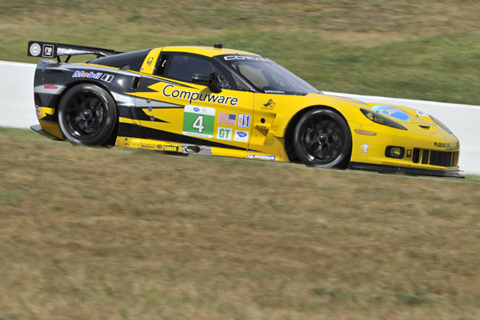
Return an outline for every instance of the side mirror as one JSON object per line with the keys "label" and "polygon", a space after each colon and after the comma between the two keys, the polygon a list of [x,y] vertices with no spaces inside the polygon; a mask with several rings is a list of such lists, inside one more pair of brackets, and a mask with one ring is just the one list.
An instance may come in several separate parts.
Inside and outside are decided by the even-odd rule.
{"label": "side mirror", "polygon": [[220,93],[223,91],[222,90],[215,81],[214,77],[210,77],[205,75],[199,74],[194,74],[192,77],[192,83],[197,84],[203,85],[207,86],[212,93]]}
{"label": "side mirror", "polygon": [[208,76],[201,74],[194,74],[192,77],[192,83],[202,85],[208,86],[210,78]]}

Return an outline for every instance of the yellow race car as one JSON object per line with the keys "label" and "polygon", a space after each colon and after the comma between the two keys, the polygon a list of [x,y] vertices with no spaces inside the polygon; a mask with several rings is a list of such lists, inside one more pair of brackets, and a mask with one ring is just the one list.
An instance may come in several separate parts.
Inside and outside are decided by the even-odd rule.
{"label": "yellow race car", "polygon": [[[107,49],[34,41],[29,41],[28,55],[48,59],[39,61],[34,78],[34,89],[36,110],[40,125],[35,125],[31,128],[53,139],[70,141],[75,144],[100,145],[157,150],[185,154],[197,154],[234,157],[272,161],[297,162],[321,168],[344,168],[425,175],[459,177],[459,141],[451,131],[437,119],[422,112],[401,106],[379,105],[358,100],[326,95],[284,68],[265,57],[247,52],[223,48],[220,43],[210,47],[165,47],[122,53]],[[96,59],[83,63],[68,63],[71,56],[81,54],[96,55]],[[68,57],[62,63],[60,56]]]}

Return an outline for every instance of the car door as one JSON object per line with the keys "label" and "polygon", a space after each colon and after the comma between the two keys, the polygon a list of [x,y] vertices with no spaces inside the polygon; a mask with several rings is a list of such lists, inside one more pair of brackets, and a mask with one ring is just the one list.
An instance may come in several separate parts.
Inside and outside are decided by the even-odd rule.
{"label": "car door", "polygon": [[[245,157],[252,132],[253,108],[253,92],[238,90],[228,71],[209,57],[183,52],[162,52],[158,60],[154,77],[140,80],[136,96],[137,116],[147,139],[180,143],[184,151],[189,152],[240,157]],[[192,79],[194,76],[213,79],[222,90],[215,94],[204,84],[193,83]]]}

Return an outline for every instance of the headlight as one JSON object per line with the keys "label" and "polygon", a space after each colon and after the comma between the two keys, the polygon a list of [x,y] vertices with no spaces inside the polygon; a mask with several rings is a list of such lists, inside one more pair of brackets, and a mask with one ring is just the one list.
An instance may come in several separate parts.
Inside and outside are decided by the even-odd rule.
{"label": "headlight", "polygon": [[376,123],[394,128],[403,130],[407,130],[404,126],[381,114],[377,112],[367,109],[362,108],[361,111],[368,119]]}
{"label": "headlight", "polygon": [[390,158],[403,159],[405,154],[405,148],[401,147],[393,146],[388,146],[386,149],[385,156]]}
{"label": "headlight", "polygon": [[432,116],[430,116],[433,121],[444,130],[449,134],[452,134],[452,130],[451,132],[446,125],[445,125],[439,120]]}

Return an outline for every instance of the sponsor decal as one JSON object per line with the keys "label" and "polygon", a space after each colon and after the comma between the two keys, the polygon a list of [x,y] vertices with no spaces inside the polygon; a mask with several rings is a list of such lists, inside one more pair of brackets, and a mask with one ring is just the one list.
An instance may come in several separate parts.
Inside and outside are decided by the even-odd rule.
{"label": "sponsor decal", "polygon": [[248,142],[249,134],[249,132],[248,131],[236,130],[235,131],[234,141],[244,142]]}
{"label": "sponsor decal", "polygon": [[451,145],[448,143],[446,143],[434,142],[434,146],[437,147],[449,149],[451,148]]}
{"label": "sponsor decal", "polygon": [[87,78],[96,79],[100,79],[103,74],[104,73],[98,72],[99,73],[91,72],[79,71],[75,71],[72,77],[75,78]]}
{"label": "sponsor decal", "polygon": [[262,108],[268,109],[272,109],[274,108],[276,104],[275,103],[271,98],[265,105],[264,103]]}
{"label": "sponsor decal", "polygon": [[219,114],[218,123],[221,124],[231,125],[235,126],[236,122],[236,114],[227,113],[221,112],[219,112]]}
{"label": "sponsor decal", "polygon": [[213,138],[214,131],[215,117],[216,111],[214,108],[191,106],[193,105],[187,105],[184,109],[183,130],[183,134],[185,135],[208,138]]}
{"label": "sponsor decal", "polygon": [[272,90],[265,90],[264,92],[268,94],[285,94],[285,92],[284,91]]}
{"label": "sponsor decal", "polygon": [[[162,151],[170,151],[177,152],[180,148],[180,144],[170,142],[166,142],[158,144],[154,143],[141,142],[140,145],[141,148],[154,149]],[[124,144],[128,146],[128,142]]]}
{"label": "sponsor decal", "polygon": [[103,72],[87,72],[79,70],[75,71],[72,77],[75,78],[84,78],[100,80],[110,83],[111,83],[114,78],[114,75],[106,74],[101,73]]}
{"label": "sponsor decal", "polygon": [[34,43],[30,46],[29,51],[32,56],[36,56],[40,55],[41,51],[42,50],[40,45],[38,43]]}
{"label": "sponsor decal", "polygon": [[365,157],[370,147],[368,144],[364,143],[361,147],[361,149],[363,150],[363,154]]}
{"label": "sponsor decal", "polygon": [[36,110],[37,118],[40,119],[41,117],[41,111],[39,106],[37,105],[35,106]]}
{"label": "sponsor decal", "polygon": [[44,44],[43,47],[43,57],[52,58],[54,57],[54,45]]}
{"label": "sponsor decal", "polygon": [[411,158],[412,156],[412,150],[407,150],[406,156],[408,157],[406,158]]}
{"label": "sponsor decal", "polygon": [[[168,142],[166,142],[163,146],[163,151],[176,152],[178,152],[180,148],[180,145],[176,143]],[[160,144],[159,146],[161,146]]]}
{"label": "sponsor decal", "polygon": [[248,128],[250,127],[250,123],[251,115],[245,114],[239,114],[238,117],[238,122],[237,126],[239,127]]}
{"label": "sponsor decal", "polygon": [[274,161],[276,160],[276,156],[266,155],[260,155],[252,154],[248,154],[247,157],[249,159],[256,159],[265,160]]}
{"label": "sponsor decal", "polygon": [[142,148],[146,148],[155,149],[156,147],[156,145],[155,144],[147,143],[143,143],[142,141],[141,146]]}
{"label": "sponsor decal", "polygon": [[113,75],[105,74],[101,77],[100,81],[101,80],[109,83],[111,83],[114,78],[114,76]]}
{"label": "sponsor decal", "polygon": [[220,140],[226,140],[231,141],[233,136],[233,129],[229,128],[219,127],[217,129],[217,139]]}
{"label": "sponsor decal", "polygon": [[163,88],[162,92],[165,97],[169,97],[178,99],[187,100],[189,101],[189,105],[196,101],[226,105],[236,106],[238,102],[238,98],[229,96],[218,95],[207,93],[203,93],[186,90],[180,90],[176,89],[174,85],[168,85]]}
{"label": "sponsor decal", "polygon": [[379,113],[385,114],[400,120],[407,121],[411,120],[410,119],[409,115],[404,111],[395,107],[380,105],[376,105],[371,108],[371,109]]}
{"label": "sponsor decal", "polygon": [[260,56],[242,55],[229,55],[224,57],[224,60],[228,61],[237,60],[245,61],[246,60],[253,61],[257,61],[270,62],[270,60],[266,58]]}

